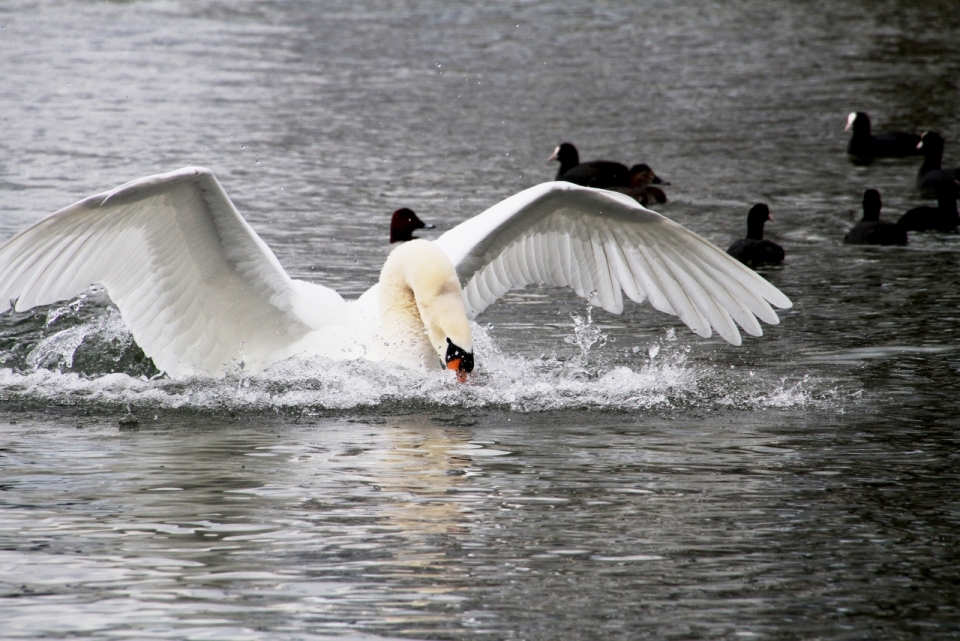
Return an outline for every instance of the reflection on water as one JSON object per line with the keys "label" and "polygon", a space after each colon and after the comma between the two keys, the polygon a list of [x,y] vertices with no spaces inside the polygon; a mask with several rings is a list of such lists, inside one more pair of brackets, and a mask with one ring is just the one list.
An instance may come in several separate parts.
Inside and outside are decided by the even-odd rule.
{"label": "reflection on water", "polygon": [[[437,537],[469,534],[471,505],[486,500],[463,483],[480,472],[471,461],[510,454],[470,441],[464,427],[439,427],[431,421],[416,418],[333,421],[292,430],[280,421],[257,431],[232,423],[168,424],[150,421],[136,431],[119,432],[105,425],[77,425],[77,433],[54,438],[64,425],[6,429],[4,488],[10,491],[3,521],[7,540],[20,542],[2,552],[6,633],[15,636],[38,632],[133,629],[145,624],[178,638],[209,626],[229,636],[289,614],[320,629],[343,627],[345,617],[374,626],[407,626],[451,617],[423,611],[464,600],[455,586],[444,586],[444,552],[433,548]],[[372,574],[391,584],[415,577],[438,575],[437,585],[410,584],[397,594],[362,578]],[[52,603],[59,620],[49,622]],[[60,445],[43,446],[50,437]],[[464,423],[455,417],[442,423]]]}
{"label": "reflection on water", "polygon": [[[0,320],[0,636],[224,638],[740,638],[956,638],[958,620],[957,385],[960,374],[960,235],[916,234],[905,249],[842,246],[867,187],[881,190],[887,219],[921,203],[912,185],[917,159],[883,160],[863,168],[847,162],[843,124],[850,110],[868,111],[877,129],[940,129],[947,141],[945,165],[959,165],[960,16],[952,2],[909,2],[516,3],[504,5],[242,2],[45,3],[24,0],[0,7],[0,239],[70,203],[133,178],[192,164],[209,166],[290,273],[357,296],[374,282],[384,259],[388,212],[409,205],[441,232],[503,198],[554,175],[545,158],[558,142],[570,139],[586,157],[648,163],[672,183],[661,211],[725,248],[742,233],[749,206],[767,201],[775,218],[766,232],[788,250],[785,265],[762,272],[797,304],[741,348],[693,337],[682,325],[642,305],[613,317],[551,287],[512,292],[478,319],[478,368],[471,384],[368,364],[290,361],[256,377],[179,381],[158,377],[100,293]],[[129,406],[141,424],[118,429]]]}
{"label": "reflection on water", "polygon": [[934,452],[945,430],[907,430],[892,440],[851,425],[839,435],[829,414],[716,415],[705,428],[702,420],[649,419],[640,424],[630,417],[533,416],[482,412],[456,415],[325,419],[303,423],[265,419],[259,424],[202,419],[146,422],[138,431],[122,431],[99,418],[75,428],[73,419],[4,427],[3,600],[4,634],[16,638],[38,633],[149,631],[159,637],[216,636],[257,637],[260,629],[297,639],[346,629],[416,637],[484,631],[534,631],[547,620],[550,636],[575,636],[588,625],[622,637],[644,628],[681,636],[777,633],[788,618],[799,635],[868,625],[879,616],[910,619],[918,613],[950,612],[949,595],[938,588],[960,578],[949,559],[956,541],[949,506],[925,499],[955,476]]}

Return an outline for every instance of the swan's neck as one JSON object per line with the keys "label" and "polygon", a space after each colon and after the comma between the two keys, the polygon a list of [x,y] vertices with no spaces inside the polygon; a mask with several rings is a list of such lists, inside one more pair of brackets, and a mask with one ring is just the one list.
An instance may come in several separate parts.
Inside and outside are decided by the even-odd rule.
{"label": "swan's neck", "polygon": [[453,265],[443,251],[431,242],[424,240],[413,240],[398,247],[391,253],[384,265],[379,282],[379,307],[384,336],[392,352],[404,352],[405,360],[418,360],[425,366],[442,365],[448,347],[447,338],[467,352],[472,352],[472,336],[464,308],[462,292]]}
{"label": "swan's neck", "polygon": [[427,338],[412,289],[403,282],[381,276],[379,291],[379,305],[385,345],[391,352],[397,353],[402,352],[410,356],[404,360],[416,361],[421,366],[433,366],[433,348]]}

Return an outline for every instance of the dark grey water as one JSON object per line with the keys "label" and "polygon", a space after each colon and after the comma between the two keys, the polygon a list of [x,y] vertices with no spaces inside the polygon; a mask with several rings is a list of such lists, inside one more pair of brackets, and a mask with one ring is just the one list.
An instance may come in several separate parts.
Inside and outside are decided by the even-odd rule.
{"label": "dark grey water", "polygon": [[[946,164],[960,165],[960,16],[951,2],[515,3],[479,8],[448,3],[151,2],[63,3],[7,2],[0,10],[0,240],[62,206],[131,179],[192,164],[209,167],[290,273],[357,296],[375,281],[384,257],[388,214],[409,205],[443,231],[517,191],[554,176],[545,158],[562,139],[577,143],[583,156],[647,162],[672,184],[660,211],[725,247],[744,232],[746,209],[762,199],[775,214],[767,235],[787,247],[787,263],[762,273],[795,301],[778,326],[736,348],[694,334],[644,305],[614,317],[596,309],[585,332],[585,305],[567,293],[545,288],[512,293],[481,317],[478,375],[471,385],[362,363],[288,362],[256,377],[215,382],[156,379],[102,293],[0,320],[0,637],[632,639],[636,638],[945,639],[960,636],[960,419],[960,235],[915,235],[906,249],[842,246],[867,186],[881,190],[888,219],[921,202],[911,186],[919,159],[851,166],[842,129],[848,111],[868,111],[877,128],[938,129],[947,139]],[[117,427],[129,406],[142,420],[135,430]]]}

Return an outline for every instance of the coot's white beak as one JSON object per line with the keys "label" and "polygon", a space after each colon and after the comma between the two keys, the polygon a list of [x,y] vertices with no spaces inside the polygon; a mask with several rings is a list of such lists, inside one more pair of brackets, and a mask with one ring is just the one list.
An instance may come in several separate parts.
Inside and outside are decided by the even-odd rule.
{"label": "coot's white beak", "polygon": [[844,130],[845,132],[849,130],[852,126],[856,118],[856,113],[854,112],[849,114],[846,125],[845,124]]}

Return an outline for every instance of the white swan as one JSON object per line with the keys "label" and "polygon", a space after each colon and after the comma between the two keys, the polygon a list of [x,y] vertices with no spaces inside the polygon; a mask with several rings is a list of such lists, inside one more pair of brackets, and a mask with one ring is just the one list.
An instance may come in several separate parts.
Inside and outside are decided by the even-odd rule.
{"label": "white swan", "polygon": [[522,191],[447,232],[436,241],[414,240],[395,249],[386,261],[378,283],[357,300],[348,302],[330,288],[290,278],[267,246],[239,214],[213,174],[204,168],[187,168],[134,181],[82,201],[41,220],[0,247],[0,313],[14,305],[18,311],[72,297],[96,282],[104,285],[136,341],[159,368],[174,377],[201,376],[220,377],[240,366],[254,373],[295,354],[319,355],[335,359],[389,360],[413,367],[448,366],[463,379],[473,366],[470,320],[510,289],[536,283],[570,286],[581,296],[613,313],[622,312],[622,292],[638,303],[647,298],[656,309],[676,315],[696,333],[708,338],[714,330],[735,346],[742,340],[734,321],[752,336],[763,333],[755,316],[772,325],[779,322],[770,304],[787,309],[792,303],[775,287],[704,239],[623,195],[560,182],[547,183]]}

